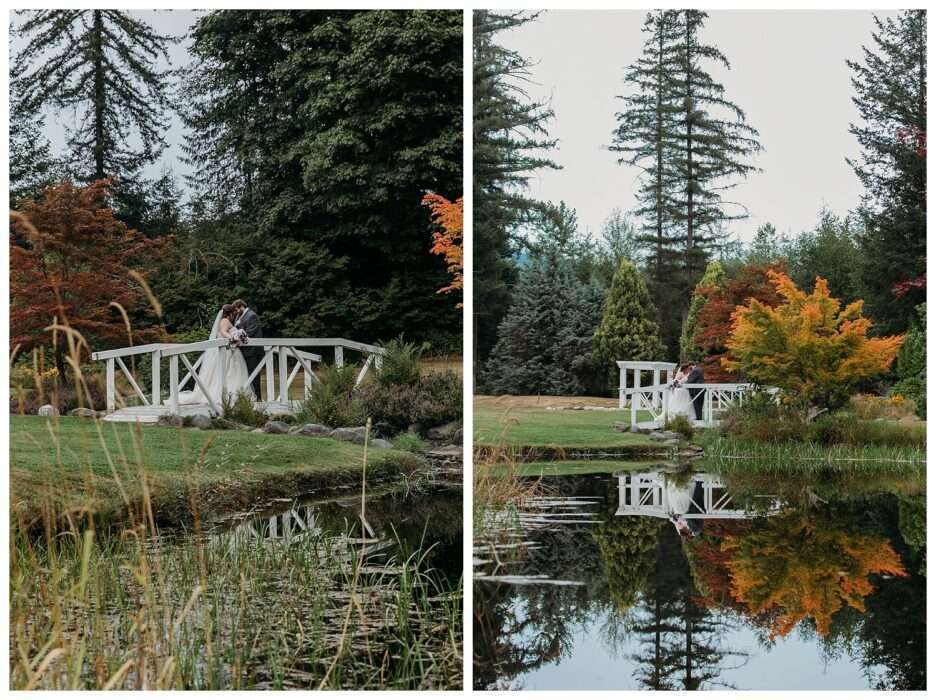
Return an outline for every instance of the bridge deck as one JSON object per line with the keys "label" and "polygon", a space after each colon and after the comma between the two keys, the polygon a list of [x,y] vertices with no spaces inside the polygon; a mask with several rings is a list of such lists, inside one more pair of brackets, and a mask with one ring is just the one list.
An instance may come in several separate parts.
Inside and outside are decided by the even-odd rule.
{"label": "bridge deck", "polygon": [[[111,422],[127,422],[156,423],[161,416],[169,415],[170,411],[168,405],[150,406],[143,405],[124,407],[106,415],[103,420]],[[268,413],[293,413],[298,405],[299,401],[293,401],[286,403],[275,401],[273,402],[255,402],[255,407]],[[178,416],[212,415],[211,407],[206,403],[199,404],[179,404]]]}

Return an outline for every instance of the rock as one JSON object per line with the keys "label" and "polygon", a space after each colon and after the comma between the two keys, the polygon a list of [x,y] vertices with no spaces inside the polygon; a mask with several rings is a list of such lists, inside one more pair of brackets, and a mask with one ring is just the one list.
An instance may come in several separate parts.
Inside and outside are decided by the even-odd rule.
{"label": "rock", "polygon": [[58,415],[58,411],[55,407],[50,404],[46,404],[37,409],[37,415],[42,416],[49,417]]}
{"label": "rock", "polygon": [[158,418],[157,425],[167,427],[179,428],[183,426],[183,420],[181,416],[169,414],[171,415],[163,415]]}
{"label": "rock", "polygon": [[631,428],[630,423],[620,422],[614,422],[613,426],[613,430],[617,432],[630,432]]}
{"label": "rock", "polygon": [[290,427],[287,423],[280,421],[270,420],[260,429],[263,433],[270,434],[288,434]]}
{"label": "rock", "polygon": [[202,430],[208,430],[215,427],[211,417],[203,414],[191,416],[190,425],[195,428]]}
{"label": "rock", "polygon": [[309,423],[296,426],[289,430],[289,434],[297,434],[311,437],[328,436],[332,431],[332,429],[320,424]]}
{"label": "rock", "polygon": [[89,408],[83,407],[79,407],[71,410],[68,414],[74,417],[89,418],[96,418],[100,416],[99,412]]}
{"label": "rock", "polygon": [[259,433],[261,434],[265,432],[263,428],[256,428],[250,431],[252,433]]}
{"label": "rock", "polygon": [[678,439],[665,439],[662,444],[666,447],[678,447],[680,442]]}
{"label": "rock", "polygon": [[431,428],[427,432],[427,437],[431,440],[436,441],[451,440],[456,432],[461,428],[461,423],[458,421],[451,421],[451,422]]}
{"label": "rock", "polygon": [[463,444],[463,428],[458,428],[460,429],[456,430],[452,437],[453,441],[457,444]]}
{"label": "rock", "polygon": [[660,436],[661,434],[665,440],[679,439],[683,436],[681,434],[674,431],[665,430],[660,432]]}
{"label": "rock", "polygon": [[282,409],[270,409],[267,413],[268,417],[272,420],[289,419],[294,415],[290,411]]}
{"label": "rock", "polygon": [[446,446],[434,449],[426,453],[429,457],[460,457],[464,454],[461,446],[453,445],[446,445]]}
{"label": "rock", "polygon": [[329,433],[329,437],[343,441],[352,442],[358,444],[364,444],[366,429],[363,427],[342,427],[334,430]]}
{"label": "rock", "polygon": [[668,439],[661,432],[657,431],[653,431],[648,434],[649,439],[656,441],[662,441]]}
{"label": "rock", "polygon": [[371,441],[370,444],[371,447],[382,449],[392,449],[393,445],[387,440],[378,438]]}

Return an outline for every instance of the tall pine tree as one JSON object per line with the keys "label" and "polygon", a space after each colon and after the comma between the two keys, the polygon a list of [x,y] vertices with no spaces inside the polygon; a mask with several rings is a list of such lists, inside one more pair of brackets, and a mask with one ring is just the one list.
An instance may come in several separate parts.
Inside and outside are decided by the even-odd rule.
{"label": "tall pine tree", "polygon": [[168,61],[168,47],[175,39],[157,33],[147,24],[126,11],[101,9],[85,10],[22,10],[23,21],[13,29],[14,34],[28,38],[28,42],[13,60],[12,83],[24,110],[36,114],[46,107],[76,111],[76,129],[68,135],[75,169],[81,179],[91,181],[114,175],[129,179],[143,166],[156,160],[164,148],[165,115],[171,105],[169,72],[158,68],[160,60]]}
{"label": "tall pine tree", "polygon": [[554,115],[546,103],[530,99],[523,87],[532,63],[529,59],[499,44],[496,35],[531,22],[537,16],[521,12],[504,13],[478,9],[473,16],[473,161],[474,176],[473,201],[475,344],[476,360],[485,358],[494,344],[498,325],[509,303],[511,285],[517,275],[513,256],[517,251],[515,236],[518,226],[535,213],[538,204],[525,193],[527,181],[538,169],[558,167],[547,156],[556,143],[546,133],[546,124]]}
{"label": "tall pine tree", "polygon": [[854,100],[862,121],[851,125],[850,130],[861,146],[861,158],[849,161],[865,188],[866,196],[861,211],[867,229],[860,239],[863,256],[860,275],[869,316],[874,319],[878,332],[890,334],[905,331],[912,320],[915,306],[925,300],[925,290],[917,288],[904,295],[893,294],[894,284],[925,275],[926,235],[926,10],[906,10],[894,18],[876,19],[872,47],[863,47],[863,62],[848,61],[853,73]]}

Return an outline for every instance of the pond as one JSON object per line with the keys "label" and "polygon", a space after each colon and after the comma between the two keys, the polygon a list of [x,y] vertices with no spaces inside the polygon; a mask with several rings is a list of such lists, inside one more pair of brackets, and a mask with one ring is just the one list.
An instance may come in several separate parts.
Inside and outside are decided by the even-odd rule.
{"label": "pond", "polygon": [[533,496],[519,508],[485,513],[476,527],[474,550],[474,685],[476,689],[767,689],[772,690],[925,689],[925,488],[922,468],[908,472],[840,469],[831,475],[812,470],[794,476],[740,464],[723,469],[697,466],[642,465],[610,474],[604,465],[595,464],[597,473],[544,476]]}
{"label": "pond", "polygon": [[[44,673],[40,687],[235,689],[317,688],[323,683],[328,688],[460,688],[462,683],[462,497],[460,487],[424,483],[411,490],[386,490],[367,494],[364,533],[360,526],[361,494],[278,503],[260,513],[243,514],[199,532],[161,532],[158,537],[137,538],[131,532],[94,538],[85,557],[64,538],[54,544],[18,538],[12,564],[11,647],[40,655],[49,641],[65,650],[60,662]],[[24,687],[28,679],[11,656],[11,687]]]}

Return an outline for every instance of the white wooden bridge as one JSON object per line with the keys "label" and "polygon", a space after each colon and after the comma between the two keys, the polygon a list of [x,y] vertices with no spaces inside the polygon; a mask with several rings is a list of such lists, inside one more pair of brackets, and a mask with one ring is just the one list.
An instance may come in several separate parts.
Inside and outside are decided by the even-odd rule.
{"label": "white wooden bridge", "polygon": [[[345,350],[357,353],[364,358],[355,383],[360,384],[370,369],[380,367],[384,350],[380,347],[341,338],[252,338],[249,345],[263,348],[264,356],[242,386],[223,386],[229,353],[240,352],[225,337],[191,343],[159,343],[95,352],[91,359],[104,362],[106,367],[106,421],[155,422],[163,415],[220,415],[222,407],[209,393],[197,374],[207,350],[219,348],[220,374],[222,378],[221,395],[233,395],[249,387],[261,371],[265,373],[265,397],[258,397],[257,407],[268,412],[292,412],[300,401],[290,398],[290,390],[301,372],[303,398],[318,378],[314,370],[315,364],[322,362],[322,355],[308,351],[317,348],[331,348],[335,366],[345,365]],[[199,387],[206,398],[206,403],[194,404],[180,403],[179,396],[191,380]],[[128,367],[126,358],[147,356],[150,361],[150,376],[146,382]],[[118,385],[118,369],[129,391],[124,396]],[[166,364],[168,371],[168,390],[164,389],[161,372]],[[180,381],[180,368],[186,372]]]}
{"label": "white wooden bridge", "polygon": [[[671,416],[669,403],[672,392],[671,386],[677,367],[676,363],[645,361],[617,361],[620,375],[619,407],[622,411],[630,407],[630,424],[632,428],[653,429],[663,427]],[[688,416],[695,426],[710,427],[718,424],[720,415],[733,404],[740,404],[753,385],[746,383],[716,383],[684,384],[680,387],[689,390],[691,396],[696,396],[698,390],[703,392],[702,416],[700,420],[695,419],[694,415]],[[652,375],[651,385],[642,385],[642,377],[644,373]],[[638,420],[647,412],[651,420]]]}
{"label": "white wooden bridge", "polygon": [[[738,504],[722,480],[716,474],[696,473],[691,476],[689,482],[679,487],[667,482],[667,475],[657,471],[638,473],[631,472],[618,474],[618,507],[615,514],[619,516],[647,516],[668,519],[675,513],[686,520],[727,519],[745,519],[778,511],[783,504],[775,497],[767,495],[756,497],[761,503]],[[677,498],[682,502],[675,504],[676,490],[684,492]]]}

